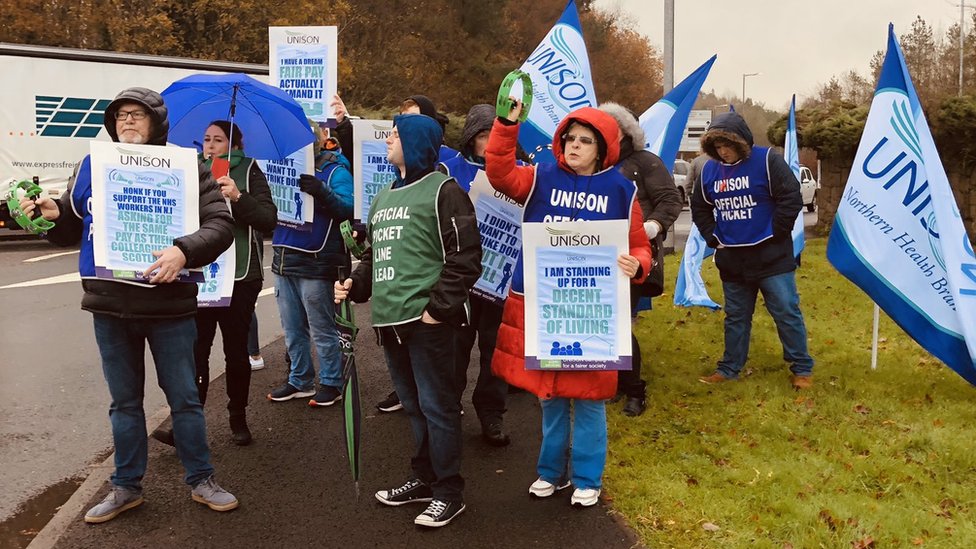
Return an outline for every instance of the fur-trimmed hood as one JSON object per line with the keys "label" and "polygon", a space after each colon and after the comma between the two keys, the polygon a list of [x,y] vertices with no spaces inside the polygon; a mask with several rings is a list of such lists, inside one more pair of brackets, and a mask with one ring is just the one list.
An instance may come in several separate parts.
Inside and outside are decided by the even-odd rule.
{"label": "fur-trimmed hood", "polygon": [[645,148],[645,144],[646,136],[637,119],[629,109],[615,102],[605,102],[599,106],[599,109],[611,115],[616,121],[625,140],[629,138],[632,144],[634,150],[641,150]]}
{"label": "fur-trimmed hood", "polygon": [[723,162],[715,149],[715,140],[724,139],[730,142],[738,148],[740,159],[747,159],[750,155],[754,142],[752,133],[744,119],[737,112],[727,112],[716,117],[701,138],[701,142],[703,151],[718,162]]}

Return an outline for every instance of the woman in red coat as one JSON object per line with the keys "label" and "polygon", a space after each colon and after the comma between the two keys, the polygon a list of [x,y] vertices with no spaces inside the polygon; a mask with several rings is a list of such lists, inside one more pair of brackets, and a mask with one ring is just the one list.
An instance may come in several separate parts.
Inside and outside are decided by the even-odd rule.
{"label": "woman in red coat", "polygon": [[[619,158],[619,130],[616,122],[610,115],[588,106],[572,112],[559,124],[553,142],[553,153],[558,163],[533,166],[516,166],[515,155],[519,127],[516,122],[522,106],[518,101],[508,117],[499,117],[494,123],[486,151],[486,171],[493,188],[526,206],[522,221],[630,219],[629,254],[620,254],[617,264],[635,285],[644,280],[651,267],[651,250],[642,225],[642,214],[636,198],[636,188],[613,168]],[[540,398],[543,412],[543,440],[537,467],[539,478],[528,489],[536,497],[547,497],[572,483],[575,487],[571,502],[578,506],[592,506],[598,501],[606,458],[607,438],[605,401],[616,393],[617,372],[612,370],[590,371],[526,370],[524,366],[524,283],[520,268],[506,302],[492,365],[493,372],[511,384],[530,391]],[[562,193],[626,197],[612,212],[591,211],[579,206],[590,201],[573,199],[571,206],[554,198]]]}

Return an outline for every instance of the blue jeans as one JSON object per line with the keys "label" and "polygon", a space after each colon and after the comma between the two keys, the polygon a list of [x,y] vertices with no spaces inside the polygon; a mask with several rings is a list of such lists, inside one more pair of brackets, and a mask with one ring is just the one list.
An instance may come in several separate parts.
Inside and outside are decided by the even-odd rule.
{"label": "blue jeans", "polygon": [[767,309],[774,321],[783,347],[783,358],[791,364],[790,369],[796,376],[811,376],[814,363],[807,350],[807,334],[802,313],[799,307],[799,297],[795,280],[795,271],[771,276],[752,283],[722,282],[725,298],[725,351],[716,371],[730,379],[737,378],[748,357],[753,316],[758,292],[762,292]]}
{"label": "blue jeans", "polygon": [[571,463],[571,481],[577,489],[600,489],[607,455],[607,430],[605,401],[554,398],[540,400],[542,411],[542,442],[537,467],[538,477],[557,485],[569,477]]}
{"label": "blue jeans", "polygon": [[409,418],[415,444],[415,453],[411,460],[412,470],[415,476],[431,486],[435,498],[447,501],[463,501],[464,480],[460,474],[462,435],[460,409],[455,380],[454,346],[455,328],[446,324],[431,325],[416,321],[409,324],[385,329],[384,334],[394,331],[399,335],[391,337],[383,336],[383,348],[394,387]]}
{"label": "blue jeans", "polygon": [[185,482],[192,486],[214,474],[207,439],[205,420],[195,381],[195,367],[193,351],[196,329],[194,317],[174,319],[124,319],[94,312],[94,331],[102,361],[103,372],[112,400],[109,412],[115,448],[115,471],[111,479],[114,485],[139,489],[147,466],[148,452],[145,413],[143,407],[145,376],[145,345],[148,341],[155,365],[159,385],[166,397],[171,410],[176,450],[185,470]]}
{"label": "blue jeans", "polygon": [[334,317],[335,311],[333,281],[287,276],[275,276],[275,291],[287,348],[291,364],[288,383],[302,391],[314,390],[315,369],[312,362],[311,348],[313,343],[318,356],[320,385],[329,386],[340,389],[343,383],[342,370],[342,357]]}

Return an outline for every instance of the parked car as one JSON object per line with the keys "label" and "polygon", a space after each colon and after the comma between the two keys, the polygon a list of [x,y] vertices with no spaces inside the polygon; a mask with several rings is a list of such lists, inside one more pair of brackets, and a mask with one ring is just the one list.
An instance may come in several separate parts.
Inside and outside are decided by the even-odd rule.
{"label": "parked car", "polygon": [[690,177],[690,163],[681,159],[677,159],[674,164],[673,173],[674,182],[681,196],[681,201],[683,205],[688,204],[690,198],[692,181]]}
{"label": "parked car", "polygon": [[809,213],[815,211],[817,206],[816,202],[818,191],[820,188],[820,184],[815,178],[810,168],[801,165],[800,170],[800,188],[803,203]]}

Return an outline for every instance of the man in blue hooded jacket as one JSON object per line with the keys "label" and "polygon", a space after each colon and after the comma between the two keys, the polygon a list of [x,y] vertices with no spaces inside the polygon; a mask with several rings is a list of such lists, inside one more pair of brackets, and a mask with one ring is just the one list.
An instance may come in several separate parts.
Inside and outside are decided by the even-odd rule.
{"label": "man in blue hooded jacket", "polygon": [[791,233],[794,222],[802,207],[799,183],[782,156],[767,148],[754,146],[752,133],[743,118],[734,111],[718,116],[701,139],[703,149],[711,158],[702,168],[700,183],[694,188],[691,203],[693,220],[708,245],[716,248],[715,263],[719,270],[725,296],[725,350],[715,372],[699,380],[711,384],[737,379],[748,357],[752,320],[758,293],[762,292],[766,307],[775,322],[783,348],[783,357],[790,365],[792,386],[798,390],[812,387],[813,360],[808,353],[806,330],[795,279],[796,262],[794,258]]}
{"label": "man in blue hooded jacket", "polygon": [[435,170],[443,131],[434,119],[420,114],[405,114],[394,117],[394,128],[386,142],[389,162],[398,168],[397,179],[374,198],[369,211],[366,233],[370,248],[351,277],[333,287],[337,304],[348,297],[360,303],[372,297],[372,317],[396,391],[409,418],[417,449],[411,459],[412,477],[401,486],[376,492],[375,497],[386,505],[396,506],[418,502],[430,503],[425,511],[415,518],[415,524],[427,527],[444,527],[465,509],[462,493],[464,481],[460,474],[462,440],[460,406],[456,391],[454,360],[455,328],[471,320],[467,293],[481,274],[481,244],[474,209],[465,191],[451,178]]}

